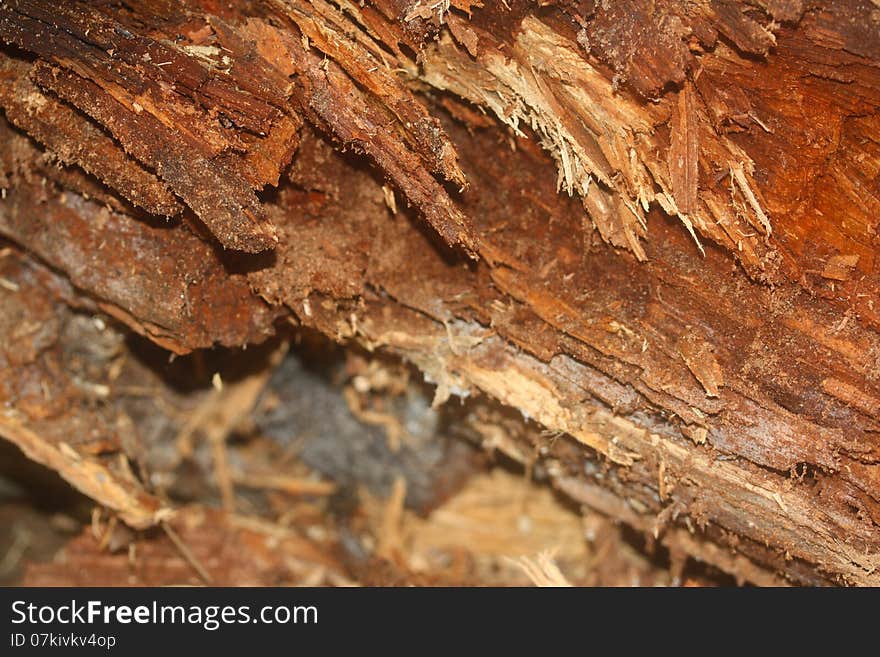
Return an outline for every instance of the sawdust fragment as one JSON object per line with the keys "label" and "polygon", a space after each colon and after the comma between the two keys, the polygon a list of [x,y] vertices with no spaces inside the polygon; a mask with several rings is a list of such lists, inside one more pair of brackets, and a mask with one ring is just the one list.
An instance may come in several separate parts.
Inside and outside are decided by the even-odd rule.
{"label": "sawdust fragment", "polygon": [[849,279],[860,258],[858,254],[851,254],[847,255],[835,255],[828,260],[821,274],[823,278],[840,281],[845,281]]}
{"label": "sawdust fragment", "polygon": [[730,164],[730,171],[731,178],[739,188],[745,199],[757,217],[767,237],[772,234],[772,227],[769,219],[758,200],[745,175],[742,164]]}
{"label": "sawdust fragment", "polygon": [[404,517],[404,506],[406,495],[406,481],[402,476],[398,476],[395,480],[384,510],[376,554],[390,559],[401,553],[403,548],[402,525]]}
{"label": "sawdust fragment", "polygon": [[702,445],[706,443],[708,434],[708,429],[705,427],[697,425],[685,425],[681,427],[682,433],[697,445]]}
{"label": "sawdust fragment", "polygon": [[703,387],[708,397],[719,397],[720,388],[724,385],[723,372],[720,365],[714,355],[712,346],[694,335],[689,333],[679,339],[677,347],[688,368]]}
{"label": "sawdust fragment", "polygon": [[629,467],[642,458],[640,454],[626,449],[622,446],[618,437],[614,437],[608,444],[607,456],[612,462],[625,467]]}
{"label": "sawdust fragment", "polygon": [[828,394],[833,396],[848,405],[872,417],[880,417],[880,399],[873,396],[851,384],[832,377],[824,379],[821,384],[822,389]]}
{"label": "sawdust fragment", "polygon": [[521,568],[536,586],[541,587],[571,587],[572,585],[563,574],[556,563],[554,562],[552,553],[548,551],[543,551],[534,558],[526,556],[522,556],[518,559],[512,561]]}

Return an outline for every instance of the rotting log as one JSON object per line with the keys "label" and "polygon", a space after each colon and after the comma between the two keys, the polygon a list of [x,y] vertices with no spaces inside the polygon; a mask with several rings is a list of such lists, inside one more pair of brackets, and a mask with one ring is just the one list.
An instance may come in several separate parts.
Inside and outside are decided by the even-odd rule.
{"label": "rotting log", "polygon": [[[230,6],[209,2],[58,3],[3,0],[0,4],[1,187],[0,232],[10,245],[4,312],[28,286],[45,286],[45,302],[103,312],[174,353],[259,343],[287,322],[316,329],[338,341],[384,350],[416,364],[437,387],[435,403],[480,392],[486,443],[527,462],[537,450],[556,487],[577,501],[748,581],[880,585],[880,15],[874,3],[787,1],[627,2],[415,0],[267,0]],[[23,371],[41,359],[49,340],[23,352],[4,337],[0,362],[7,384],[0,433],[20,446],[53,411],[25,403]],[[29,455],[75,478],[75,448],[58,449],[50,431]],[[509,440],[493,441],[493,403],[514,408],[563,441],[497,419]],[[125,505],[80,482],[82,490],[125,515]]]}

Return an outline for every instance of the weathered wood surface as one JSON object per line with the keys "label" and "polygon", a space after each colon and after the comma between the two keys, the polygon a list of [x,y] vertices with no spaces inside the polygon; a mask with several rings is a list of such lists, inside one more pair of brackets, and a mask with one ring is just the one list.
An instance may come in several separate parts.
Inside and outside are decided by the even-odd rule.
{"label": "weathered wood surface", "polygon": [[[211,2],[70,3],[0,2],[2,137],[0,231],[14,246],[66,276],[74,288],[64,301],[98,308],[178,354],[216,344],[232,346],[261,341],[280,320],[310,325],[337,339],[388,349],[418,364],[438,385],[437,401],[479,390],[569,438],[558,442],[510,429],[509,452],[530,460],[535,440],[558,488],[579,500],[750,581],[772,581],[774,572],[804,583],[880,584],[880,102],[880,10],[869,2],[591,2],[265,1],[230,8]],[[6,377],[15,378],[18,367],[4,338]],[[15,390],[4,390],[5,402],[28,417]]]}

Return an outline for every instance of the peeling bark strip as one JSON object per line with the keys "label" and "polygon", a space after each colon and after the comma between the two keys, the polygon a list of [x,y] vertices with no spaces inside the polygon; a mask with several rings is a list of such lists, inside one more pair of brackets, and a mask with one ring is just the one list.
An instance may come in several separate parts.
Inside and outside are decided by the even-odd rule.
{"label": "peeling bark strip", "polygon": [[147,529],[170,517],[172,513],[170,509],[162,507],[159,500],[141,492],[134,483],[121,481],[100,465],[77,454],[69,445],[62,443],[58,446],[52,445],[33,432],[0,414],[0,436],[9,440],[21,449],[24,454],[36,462],[56,472],[76,489],[118,514],[132,528]]}
{"label": "peeling bark strip", "polygon": [[[26,266],[23,273],[0,263],[0,369],[38,368],[48,340],[20,336],[11,317],[29,317],[50,329],[59,316],[47,310],[53,303],[103,311],[172,352],[253,344],[274,333],[278,319],[408,359],[437,383],[436,404],[456,394],[483,393],[474,412],[514,459],[538,453],[553,485],[580,502],[748,581],[877,585],[880,568],[880,136],[880,42],[868,3],[740,2],[736,0],[508,3],[317,0],[277,0],[230,7],[192,0],[169,6],[145,0],[118,5],[20,0],[0,3],[0,39],[9,45],[0,60],[0,230]],[[50,412],[28,395],[28,378],[0,375],[0,398],[18,414]],[[563,438],[554,440],[498,411],[497,404],[513,407]],[[70,459],[32,452],[61,470]],[[464,262],[461,247],[480,261]]]}
{"label": "peeling bark strip", "polygon": [[370,50],[364,49],[361,43],[349,39],[340,31],[351,25],[344,15],[330,3],[319,0],[312,3],[277,2],[278,7],[289,15],[309,44],[339,64],[351,78],[387,107],[402,128],[401,135],[408,145],[419,155],[428,169],[460,187],[466,184],[464,175],[458,166],[456,150],[444,133],[440,124],[416,98],[395,73],[389,69],[377,44]]}
{"label": "peeling bark strip", "polygon": [[15,84],[6,84],[0,87],[0,104],[9,120],[43,144],[51,154],[64,163],[78,164],[88,173],[93,174],[108,186],[115,189],[131,202],[153,214],[161,216],[175,216],[183,209],[168,188],[152,174],[127,157],[115,142],[96,126],[70,107],[45,94],[29,80],[30,66],[0,54],[0,75]]}
{"label": "peeling bark strip", "polygon": [[[288,41],[289,53],[307,83],[302,102],[313,114],[314,121],[321,126],[325,126],[344,143],[367,153],[401,190],[411,202],[421,210],[429,222],[448,244],[463,246],[472,252],[478,251],[478,244],[467,219],[455,205],[442,185],[438,183],[420,161],[419,155],[402,145],[396,132],[386,128],[393,120],[384,106],[375,104],[336,64],[331,64],[317,53],[305,50],[297,41]],[[458,182],[464,182],[460,176]]]}
{"label": "peeling bark strip", "polygon": [[[34,69],[33,78],[41,86],[52,91],[107,127],[128,153],[156,171],[190,206],[224,246],[247,251],[259,251],[272,247],[277,240],[272,227],[263,217],[263,211],[247,184],[222,165],[200,156],[197,151],[157,120],[147,115],[128,112],[97,86],[76,75],[39,64]],[[144,142],[143,135],[155,135],[155,145]]]}
{"label": "peeling bark strip", "polygon": [[[188,50],[135,35],[118,22],[85,5],[48,3],[36,0],[6,2],[0,8],[0,38],[39,55],[63,68],[53,70],[44,63],[37,63],[31,76],[38,84],[50,90],[108,129],[126,152],[157,173],[193,209],[224,247],[255,252],[273,247],[277,238],[251,188],[265,181],[251,181],[250,168],[261,163],[247,157],[238,164],[232,151],[260,151],[258,139],[236,132],[236,127],[265,138],[275,123],[283,126],[281,107],[285,106],[286,81],[265,63],[222,70],[222,50],[217,46],[203,47],[220,58],[206,62],[198,45]],[[282,127],[288,141],[295,147],[295,135]],[[293,154],[291,148],[283,147],[282,162]],[[222,33],[221,20],[215,24]]]}
{"label": "peeling bark strip", "polygon": [[674,110],[670,126],[671,134],[671,145],[669,151],[669,166],[673,195],[679,209],[687,216],[696,211],[698,206],[699,124],[696,111],[693,87],[688,81],[679,92],[678,102]]}

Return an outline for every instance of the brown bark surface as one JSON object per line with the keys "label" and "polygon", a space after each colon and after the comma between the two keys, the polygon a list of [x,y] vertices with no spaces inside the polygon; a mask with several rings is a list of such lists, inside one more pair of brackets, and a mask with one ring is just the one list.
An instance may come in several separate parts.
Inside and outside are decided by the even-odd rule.
{"label": "brown bark surface", "polygon": [[[125,4],[4,0],[0,4],[0,188],[0,233],[6,241],[0,270],[0,434],[137,529],[163,523],[175,513],[166,496],[146,477],[149,436],[124,391],[151,378],[98,358],[86,377],[69,355],[77,313],[97,313],[181,356],[209,348],[257,346],[290,327],[310,328],[351,347],[402,357],[435,384],[435,407],[469,395],[466,424],[484,445],[546,472],[551,485],[589,510],[625,523],[668,547],[751,583],[880,584],[880,8],[863,0],[649,2],[408,0],[139,1]],[[259,386],[245,378],[220,393],[251,409]],[[171,401],[192,414],[195,402]]]}

